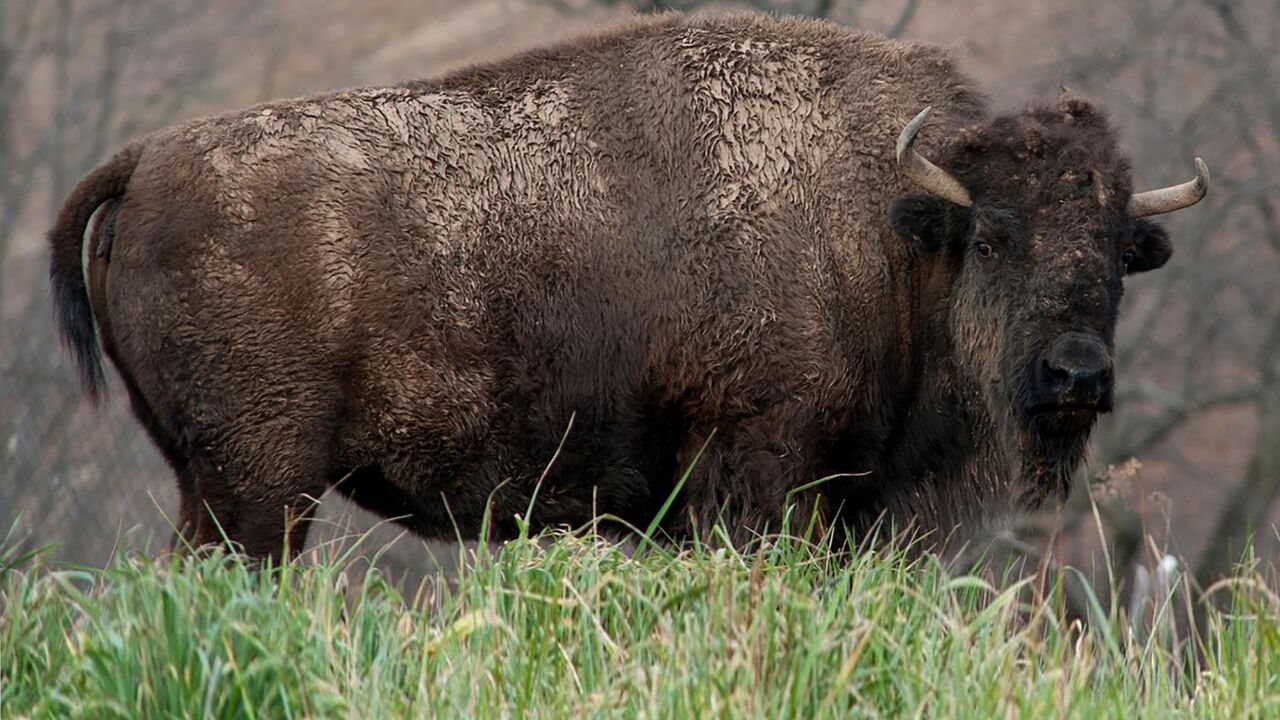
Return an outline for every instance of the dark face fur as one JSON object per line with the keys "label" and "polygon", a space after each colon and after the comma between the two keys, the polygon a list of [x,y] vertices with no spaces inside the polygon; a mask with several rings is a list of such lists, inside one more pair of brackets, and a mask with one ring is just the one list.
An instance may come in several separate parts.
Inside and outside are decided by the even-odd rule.
{"label": "dark face fur", "polygon": [[1111,410],[1114,384],[1112,358],[1116,320],[1126,274],[1160,268],[1171,256],[1168,235],[1152,221],[1131,219],[1125,209],[1132,191],[1130,172],[1103,117],[1088,103],[1068,97],[1055,107],[1039,108],[954,131],[940,159],[971,193],[973,205],[967,208],[927,194],[902,196],[892,206],[889,219],[896,232],[912,241],[918,250],[953,264],[956,272],[948,313],[953,357],[963,397],[981,398],[1009,457],[1029,482],[1027,502],[1035,504],[1053,494],[1064,496],[1098,414]]}

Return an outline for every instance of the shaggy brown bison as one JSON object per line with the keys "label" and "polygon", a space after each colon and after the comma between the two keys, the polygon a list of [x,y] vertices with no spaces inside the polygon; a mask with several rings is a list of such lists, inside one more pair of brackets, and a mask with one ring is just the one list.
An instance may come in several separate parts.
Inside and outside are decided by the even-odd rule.
{"label": "shaggy brown bison", "polygon": [[[799,19],[664,16],[433,80],[269,103],[164,129],[130,145],[83,180],[69,197],[51,234],[52,274],[61,325],[92,395],[103,387],[95,323],[139,418],[174,470],[181,490],[180,528],[196,544],[227,537],[255,556],[282,550],[287,518],[304,514],[328,487],[426,536],[476,533],[491,502],[494,533],[509,536],[536,494],[532,525],[581,524],[604,513],[643,527],[694,465],[663,525],[675,537],[721,520],[735,533],[777,528],[790,502],[855,531],[881,516],[938,530],[1065,495],[1096,416],[1112,405],[1112,346],[1124,275],[1163,266],[1172,251],[1166,233],[1143,217],[1188,206],[1205,195],[1207,172],[1183,186],[1136,194],[1114,133],[1095,106],[1074,97],[997,116],[944,50]],[[87,285],[82,272],[82,235],[101,205],[89,243]]]}

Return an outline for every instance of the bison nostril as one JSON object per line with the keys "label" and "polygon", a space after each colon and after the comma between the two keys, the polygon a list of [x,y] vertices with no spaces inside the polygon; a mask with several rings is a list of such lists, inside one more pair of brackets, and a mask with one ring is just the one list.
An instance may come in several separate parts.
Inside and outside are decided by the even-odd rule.
{"label": "bison nostril", "polygon": [[1041,362],[1042,375],[1048,387],[1055,391],[1061,391],[1066,389],[1070,385],[1072,378],[1072,373],[1065,369],[1055,366],[1049,359],[1043,359]]}

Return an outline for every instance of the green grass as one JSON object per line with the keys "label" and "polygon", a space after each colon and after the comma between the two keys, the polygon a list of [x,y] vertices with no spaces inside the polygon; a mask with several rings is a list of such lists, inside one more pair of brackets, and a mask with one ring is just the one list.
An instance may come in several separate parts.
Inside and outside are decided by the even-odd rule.
{"label": "green grass", "polygon": [[979,576],[949,574],[935,559],[882,551],[838,558],[797,541],[779,540],[752,554],[710,549],[627,551],[599,539],[559,536],[513,542],[492,553],[482,548],[451,583],[428,583],[408,598],[358,558],[338,557],[255,571],[224,555],[118,560],[105,570],[70,569],[0,554],[0,718],[334,717],[716,717],[1135,718],[1280,717],[1280,605],[1261,579],[1243,575],[1214,592],[1231,610],[1211,611],[1200,620],[1200,647],[1132,641],[1121,613],[1113,610],[1087,630],[1064,621],[1054,584],[1035,602],[1034,582],[993,584]]}

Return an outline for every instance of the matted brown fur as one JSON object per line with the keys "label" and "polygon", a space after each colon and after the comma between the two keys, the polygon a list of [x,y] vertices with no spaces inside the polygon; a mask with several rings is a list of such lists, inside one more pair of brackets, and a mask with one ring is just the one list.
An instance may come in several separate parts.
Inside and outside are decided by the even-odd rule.
{"label": "matted brown fur", "polygon": [[[995,331],[1020,312],[1012,304],[985,314],[956,300],[974,292],[963,252],[925,252],[894,233],[885,217],[892,201],[914,191],[896,170],[893,147],[901,127],[925,105],[936,110],[917,147],[952,167],[991,138],[983,99],[946,50],[795,18],[662,16],[435,80],[269,103],[168,128],[132,144],[75,189],[51,235],[54,279],[66,334],[94,391],[101,375],[81,277],[80,234],[99,203],[109,207],[89,245],[89,296],[106,351],[126,381],[136,413],[173,466],[182,492],[182,529],[198,544],[227,536],[258,556],[281,549],[286,515],[303,513],[329,486],[427,536],[474,535],[491,500],[495,533],[509,536],[567,428],[564,449],[539,488],[532,523],[579,525],[604,512],[644,527],[698,453],[702,453],[665,527],[676,535],[723,518],[735,532],[778,527],[789,500],[862,527],[879,515],[943,531],[1050,494],[1020,431],[985,386],[1009,373]],[[1121,161],[1099,169],[1105,190],[1122,209],[1130,187]],[[940,144],[945,128],[971,127],[975,145]],[[1086,139],[1118,157],[1105,126]],[[788,491],[834,473],[847,474],[794,497]],[[992,185],[978,170],[962,179]],[[1074,468],[1079,448],[1060,464]]]}

